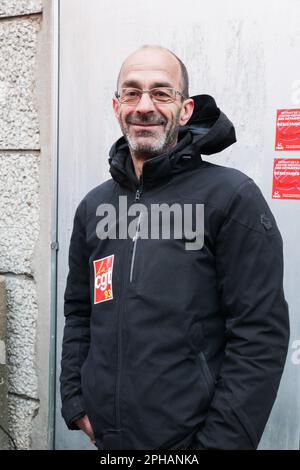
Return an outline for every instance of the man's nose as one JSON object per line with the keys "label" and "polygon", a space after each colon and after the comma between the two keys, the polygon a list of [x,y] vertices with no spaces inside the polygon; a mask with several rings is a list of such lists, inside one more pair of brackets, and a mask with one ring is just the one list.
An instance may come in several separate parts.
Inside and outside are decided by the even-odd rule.
{"label": "man's nose", "polygon": [[136,106],[136,111],[143,113],[145,113],[150,112],[155,110],[155,107],[153,102],[149,94],[150,93],[144,92],[141,97],[139,102]]}

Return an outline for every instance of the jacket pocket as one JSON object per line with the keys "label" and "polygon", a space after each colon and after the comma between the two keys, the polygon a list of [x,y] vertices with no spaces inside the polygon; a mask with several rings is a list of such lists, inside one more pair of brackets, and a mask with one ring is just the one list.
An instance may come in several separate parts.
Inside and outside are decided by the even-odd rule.
{"label": "jacket pocket", "polygon": [[197,429],[195,429],[178,442],[178,440],[174,442],[168,444],[168,445],[166,448],[166,450],[184,450],[189,449],[189,447],[193,441],[197,432],[199,431],[198,427]]}
{"label": "jacket pocket", "polygon": [[250,448],[256,449],[258,445],[259,441],[258,437],[250,422],[250,421],[242,409],[238,407],[235,407],[231,406],[231,409],[247,437],[249,441],[250,445],[250,447],[245,447],[248,449],[252,449]]}
{"label": "jacket pocket", "polygon": [[202,375],[204,379],[206,385],[207,391],[209,397],[212,397],[213,394],[215,389],[215,383],[212,376],[204,354],[201,350],[198,354],[198,360],[201,370]]}
{"label": "jacket pocket", "polygon": [[95,374],[92,373],[87,356],[86,360],[81,368],[81,378],[82,396],[84,404],[85,411],[87,415],[93,430],[96,441],[96,446],[99,448],[102,444],[102,433],[98,429],[96,421],[95,413],[93,411],[94,405],[93,407],[93,402],[92,397],[95,392],[95,384],[94,380]]}

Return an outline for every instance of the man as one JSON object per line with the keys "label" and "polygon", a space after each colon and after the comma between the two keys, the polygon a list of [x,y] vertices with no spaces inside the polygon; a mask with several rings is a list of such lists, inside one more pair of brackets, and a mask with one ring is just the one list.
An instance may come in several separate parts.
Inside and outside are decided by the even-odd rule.
{"label": "man", "polygon": [[[121,66],[113,108],[124,136],[113,145],[109,159],[112,178],[89,192],[76,209],[69,253],[69,272],[65,295],[65,324],[63,344],[61,381],[62,412],[69,429],[82,429],[100,449],[253,449],[257,447],[276,396],[286,357],[289,335],[288,311],[282,287],[283,267],[281,237],[272,214],[259,189],[251,179],[239,171],[215,165],[202,160],[200,155],[217,153],[235,142],[234,127],[208,94],[189,98],[187,72],[182,62],[169,50],[156,46],[144,46],[129,56]],[[161,204],[182,208],[188,206],[194,212],[188,230],[180,235],[141,237],[146,210]],[[134,225],[132,237],[124,237],[124,221],[136,202],[141,214],[130,220]],[[201,214],[203,215],[202,239],[193,245],[191,236],[201,232]],[[129,212],[120,208],[120,200],[125,197]],[[203,208],[198,221],[194,208]],[[150,221],[155,229],[164,223]],[[172,228],[177,216],[174,211]]]}

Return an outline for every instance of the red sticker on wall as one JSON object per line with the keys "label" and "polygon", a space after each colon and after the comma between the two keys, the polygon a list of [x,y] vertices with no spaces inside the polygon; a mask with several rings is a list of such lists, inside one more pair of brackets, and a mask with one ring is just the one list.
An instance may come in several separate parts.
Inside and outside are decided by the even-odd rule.
{"label": "red sticker on wall", "polygon": [[283,109],[277,110],[276,131],[276,135],[275,150],[285,151],[300,150],[300,109]]}
{"label": "red sticker on wall", "polygon": [[109,256],[98,260],[93,261],[94,267],[94,304],[95,304],[113,299],[112,282],[112,274],[113,270],[114,254]]}
{"label": "red sticker on wall", "polygon": [[273,183],[272,198],[275,199],[300,199],[300,159],[274,159]]}

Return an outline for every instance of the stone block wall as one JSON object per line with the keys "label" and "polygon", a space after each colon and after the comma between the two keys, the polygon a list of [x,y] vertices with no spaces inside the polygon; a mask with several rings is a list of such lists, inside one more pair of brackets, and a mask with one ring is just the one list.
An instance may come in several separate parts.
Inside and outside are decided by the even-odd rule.
{"label": "stone block wall", "polygon": [[[40,395],[47,396],[48,383],[47,379],[41,386],[40,367],[46,375],[48,371],[48,345],[44,344],[45,350],[41,354],[41,338],[46,339],[49,335],[47,328],[48,323],[39,319],[49,318],[50,311],[42,307],[48,303],[38,295],[46,292],[45,282],[49,282],[49,276],[45,278],[41,274],[41,264],[44,260],[43,268],[46,273],[50,271],[50,251],[44,250],[40,258],[41,247],[47,245],[50,229],[50,221],[45,225],[42,213],[45,208],[50,211],[49,206],[44,204],[51,177],[48,158],[50,133],[44,136],[41,144],[41,124],[46,130],[49,126],[49,103],[45,97],[50,94],[50,83],[45,83],[41,54],[50,54],[50,44],[42,45],[41,40],[45,41],[45,33],[42,33],[44,19],[42,2],[38,0],[0,0],[0,273],[5,279],[8,312],[7,317],[8,415],[8,431],[14,439],[18,449],[45,448],[47,444],[47,403],[43,405],[43,420],[34,420],[41,413],[40,402]],[[46,325],[46,331],[39,333],[39,323]],[[44,428],[36,430],[37,423]],[[38,440],[33,434],[43,436]]]}

